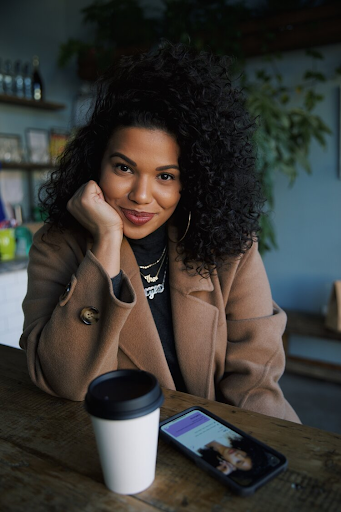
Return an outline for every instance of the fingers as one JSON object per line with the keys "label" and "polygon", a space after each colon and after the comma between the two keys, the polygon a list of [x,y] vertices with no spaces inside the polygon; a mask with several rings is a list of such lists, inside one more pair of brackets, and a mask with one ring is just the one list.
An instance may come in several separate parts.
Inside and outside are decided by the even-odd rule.
{"label": "fingers", "polygon": [[88,230],[96,237],[104,233],[109,233],[113,230],[122,232],[123,237],[123,224],[120,216],[114,208],[106,202],[104,195],[98,184],[95,181],[91,180],[79,188],[67,203],[67,210]]}

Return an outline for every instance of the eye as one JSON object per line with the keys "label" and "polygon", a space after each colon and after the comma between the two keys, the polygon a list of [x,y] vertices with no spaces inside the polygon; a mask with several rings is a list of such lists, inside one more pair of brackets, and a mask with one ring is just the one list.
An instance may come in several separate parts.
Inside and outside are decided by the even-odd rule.
{"label": "eye", "polygon": [[117,163],[114,165],[115,169],[119,169],[121,172],[126,173],[132,172],[130,168],[125,164],[121,163]]}
{"label": "eye", "polygon": [[168,181],[173,180],[176,178],[171,174],[167,173],[163,173],[158,176],[158,178],[159,178],[163,181]]}

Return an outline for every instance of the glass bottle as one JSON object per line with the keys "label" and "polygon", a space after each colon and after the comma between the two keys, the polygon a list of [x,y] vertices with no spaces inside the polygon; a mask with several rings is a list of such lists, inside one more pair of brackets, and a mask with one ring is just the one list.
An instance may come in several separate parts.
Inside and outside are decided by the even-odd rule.
{"label": "glass bottle", "polygon": [[37,101],[39,101],[43,100],[43,86],[42,81],[39,70],[39,60],[38,56],[34,56],[33,59],[33,64],[32,85],[32,89],[33,99]]}
{"label": "glass bottle", "polygon": [[23,75],[21,69],[21,64],[20,60],[15,61],[14,74],[14,93],[17,97],[22,98],[24,97],[24,80]]}
{"label": "glass bottle", "polygon": [[4,76],[2,66],[2,61],[0,58],[0,94],[4,94]]}
{"label": "glass bottle", "polygon": [[30,68],[30,64],[27,62],[26,64],[25,62],[23,69],[24,89],[24,97],[27,99],[32,99],[32,77]]}
{"label": "glass bottle", "polygon": [[4,70],[4,90],[5,94],[9,95],[13,95],[13,80],[12,63],[9,59],[5,61]]}

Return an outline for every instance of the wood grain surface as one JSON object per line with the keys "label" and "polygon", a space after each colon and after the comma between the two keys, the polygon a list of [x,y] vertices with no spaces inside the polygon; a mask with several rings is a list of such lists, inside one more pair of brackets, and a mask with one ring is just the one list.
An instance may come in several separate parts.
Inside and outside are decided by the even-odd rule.
{"label": "wood grain surface", "polygon": [[141,493],[131,496],[120,496],[109,491],[104,484],[91,423],[82,402],[73,402],[47,395],[33,385],[27,373],[26,356],[22,351],[0,345],[0,512],[81,511],[89,512],[114,511],[190,511],[297,512],[312,511],[341,512],[341,436],[335,434],[246,411],[186,394],[164,389],[165,401],[161,411],[162,419],[195,405],[201,405],[286,455],[289,465],[287,470],[248,498],[242,498],[234,495],[224,486],[197,467],[194,463],[160,440],[159,445],[155,480],[151,487]]}

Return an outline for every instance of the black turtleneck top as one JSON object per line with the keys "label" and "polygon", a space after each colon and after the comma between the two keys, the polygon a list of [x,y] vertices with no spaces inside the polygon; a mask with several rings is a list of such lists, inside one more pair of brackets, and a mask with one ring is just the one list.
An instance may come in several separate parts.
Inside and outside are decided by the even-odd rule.
{"label": "black turtleneck top", "polygon": [[[177,390],[180,391],[186,391],[186,387],[181,372],[177,356],[174,338],[171,303],[169,285],[169,276],[168,253],[166,249],[166,257],[162,264],[158,277],[158,280],[154,283],[149,283],[141,276],[144,288],[148,288],[155,285],[163,282],[165,270],[166,274],[163,292],[155,294],[153,299],[147,298],[161,341],[166,358],[169,367]],[[135,240],[127,238],[128,242],[133,250],[138,266],[146,266],[158,260],[162,254],[164,248],[168,246],[167,231],[165,224],[158,229],[143,239]],[[121,272],[112,279],[114,293],[116,297],[120,298]],[[141,269],[141,274],[155,276],[160,267],[161,262],[147,269]]]}

